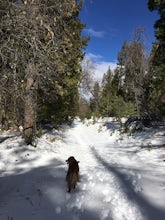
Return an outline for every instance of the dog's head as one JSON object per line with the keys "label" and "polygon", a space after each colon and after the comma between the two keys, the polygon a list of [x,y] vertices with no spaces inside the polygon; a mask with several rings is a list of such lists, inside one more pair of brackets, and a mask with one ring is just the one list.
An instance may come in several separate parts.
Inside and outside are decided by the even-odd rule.
{"label": "dog's head", "polygon": [[75,162],[79,163],[79,161],[78,161],[72,156],[71,156],[66,160],[67,164],[71,164]]}

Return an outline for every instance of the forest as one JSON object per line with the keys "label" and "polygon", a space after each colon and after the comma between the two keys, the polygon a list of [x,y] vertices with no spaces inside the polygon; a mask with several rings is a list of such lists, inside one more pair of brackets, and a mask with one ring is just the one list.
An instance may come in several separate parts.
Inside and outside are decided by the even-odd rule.
{"label": "forest", "polygon": [[[158,120],[163,120],[165,116],[165,11],[165,0],[148,0],[148,10],[158,12],[160,18],[154,23],[156,42],[153,42],[150,54],[146,53],[143,35],[144,31],[142,27],[136,27],[131,42],[124,41],[118,54],[117,61],[117,67],[114,72],[109,68],[105,74],[101,83],[92,81],[93,63],[89,60],[85,59],[85,49],[91,36],[82,36],[82,30],[86,27],[79,18],[79,14],[83,5],[83,1],[69,0],[58,1],[50,0],[8,0],[4,1],[0,0],[0,99],[0,118],[1,130],[16,129],[20,126],[23,126],[23,133],[26,143],[31,143],[41,126],[48,122],[59,124],[65,122],[70,123],[76,115],[82,118],[89,118],[92,116],[112,116],[117,118],[134,116],[143,118],[146,117]],[[82,92],[90,92],[90,98],[86,99],[82,96]]]}

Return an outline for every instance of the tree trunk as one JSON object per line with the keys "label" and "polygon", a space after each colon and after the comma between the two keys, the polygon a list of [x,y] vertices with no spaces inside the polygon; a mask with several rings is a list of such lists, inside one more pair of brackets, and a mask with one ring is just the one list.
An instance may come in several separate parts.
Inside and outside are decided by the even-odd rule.
{"label": "tree trunk", "polygon": [[30,64],[27,65],[26,74],[26,85],[24,99],[24,124],[23,137],[25,138],[25,142],[28,144],[32,144],[33,141],[36,133],[36,112],[37,94],[37,74],[36,70],[35,65],[30,63]]}

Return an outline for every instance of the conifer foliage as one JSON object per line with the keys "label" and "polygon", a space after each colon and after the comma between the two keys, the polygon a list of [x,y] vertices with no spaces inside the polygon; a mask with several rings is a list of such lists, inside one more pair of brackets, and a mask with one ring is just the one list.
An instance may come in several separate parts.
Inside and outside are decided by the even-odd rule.
{"label": "conifer foliage", "polygon": [[16,124],[23,124],[25,140],[31,138],[36,132],[36,124],[37,120],[51,118],[55,119],[59,118],[63,119],[76,114],[78,95],[78,84],[81,73],[81,68],[80,63],[83,58],[83,50],[87,43],[87,38],[81,37],[81,32],[84,27],[78,16],[81,9],[82,3],[74,0],[61,0],[57,1],[51,0],[19,0],[21,1],[8,0],[4,1],[0,0],[0,65],[1,69],[0,84],[0,97],[1,111],[6,118],[10,119]]}
{"label": "conifer foliage", "polygon": [[148,81],[148,86],[147,95],[149,107],[159,112],[164,116],[165,116],[165,68],[165,0],[149,0],[148,3],[148,8],[152,11],[154,10],[158,12],[159,15],[159,19],[155,22],[154,28],[155,26],[155,35],[157,39],[157,42],[153,43],[152,53],[151,54],[150,58],[149,73],[150,73]]}

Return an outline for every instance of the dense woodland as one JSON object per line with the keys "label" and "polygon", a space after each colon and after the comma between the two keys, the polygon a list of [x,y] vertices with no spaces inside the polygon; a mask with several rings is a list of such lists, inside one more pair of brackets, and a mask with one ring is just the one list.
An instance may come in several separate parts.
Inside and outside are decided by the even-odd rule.
{"label": "dense woodland", "polygon": [[[159,20],[155,21],[155,34],[157,41],[153,42],[152,51],[148,54],[145,48],[144,29],[141,27],[136,27],[130,42],[124,41],[122,47],[118,54],[118,59],[117,67],[114,72],[109,68],[105,74],[101,83],[93,81],[92,74],[94,70],[93,64],[90,60],[85,60],[85,50],[89,37],[82,37],[82,31],[85,26],[79,18],[79,14],[83,5],[83,1],[70,0],[57,1],[51,0],[8,0],[4,1],[0,0],[0,107],[1,129],[15,128],[23,125],[23,134],[26,142],[30,143],[35,136],[39,127],[46,122],[57,123],[68,122],[78,115],[81,117],[102,116],[114,116],[119,118],[123,116],[139,116],[152,113],[159,115],[163,119],[165,115],[165,10],[165,0],[148,0],[148,9],[152,11],[155,10],[159,13]],[[84,99],[82,95],[85,91],[90,92],[90,99]]]}

